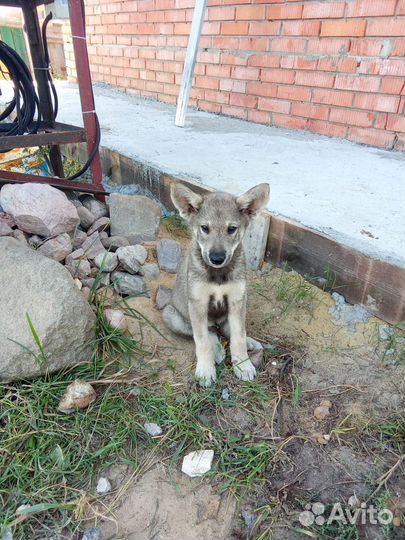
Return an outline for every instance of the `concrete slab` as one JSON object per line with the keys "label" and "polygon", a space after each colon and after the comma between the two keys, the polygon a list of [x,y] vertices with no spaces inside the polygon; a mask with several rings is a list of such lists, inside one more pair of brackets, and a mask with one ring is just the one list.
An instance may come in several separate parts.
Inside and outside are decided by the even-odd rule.
{"label": "concrete slab", "polygon": [[[102,128],[102,145],[172,175],[199,182],[208,186],[238,194],[260,182],[269,181],[272,191],[268,208],[273,214],[286,217],[327,235],[341,243],[372,257],[401,267],[405,267],[405,210],[404,157],[401,153],[385,151],[312,134],[264,126],[193,110],[189,111],[185,128],[179,128],[174,125],[175,107],[142,99],[100,86],[94,86],[96,106]],[[60,111],[58,120],[81,125],[81,118],[77,86],[58,81],[57,88],[60,100]]]}

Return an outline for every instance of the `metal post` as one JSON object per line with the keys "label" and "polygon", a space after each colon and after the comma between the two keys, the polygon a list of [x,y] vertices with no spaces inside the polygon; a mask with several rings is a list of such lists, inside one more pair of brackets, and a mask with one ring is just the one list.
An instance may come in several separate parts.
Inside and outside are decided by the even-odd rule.
{"label": "metal post", "polygon": [[206,6],[206,0],[196,0],[192,23],[191,31],[187,49],[187,52],[185,61],[181,87],[177,105],[175,124],[176,126],[183,127],[185,123],[185,119],[191,88],[192,79],[197,55]]}
{"label": "metal post", "polygon": [[[76,68],[81,104],[84,125],[87,135],[87,146],[89,155],[93,151],[97,137],[97,132],[95,106],[92,88],[89,61],[86,40],[84,7],[82,0],[69,0],[69,11],[73,45],[75,58]],[[100,157],[98,151],[91,165],[93,181],[96,185],[102,185],[102,173]]]}

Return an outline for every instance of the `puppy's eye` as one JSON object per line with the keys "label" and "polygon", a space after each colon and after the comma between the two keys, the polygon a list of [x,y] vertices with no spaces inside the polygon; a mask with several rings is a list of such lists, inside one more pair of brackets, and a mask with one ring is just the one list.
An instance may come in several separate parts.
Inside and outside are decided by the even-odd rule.
{"label": "puppy's eye", "polygon": [[207,225],[201,225],[201,227],[200,227],[202,232],[206,234],[210,233],[209,232],[209,226]]}
{"label": "puppy's eye", "polygon": [[237,227],[235,226],[228,226],[228,227],[227,231],[229,235],[232,235],[236,233],[237,229]]}

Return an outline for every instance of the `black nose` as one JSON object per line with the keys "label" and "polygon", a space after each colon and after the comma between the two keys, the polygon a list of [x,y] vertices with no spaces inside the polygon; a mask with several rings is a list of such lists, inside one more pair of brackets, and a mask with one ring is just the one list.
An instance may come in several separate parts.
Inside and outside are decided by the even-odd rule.
{"label": "black nose", "polygon": [[211,263],[218,266],[222,264],[225,260],[226,256],[225,252],[210,252],[209,257]]}

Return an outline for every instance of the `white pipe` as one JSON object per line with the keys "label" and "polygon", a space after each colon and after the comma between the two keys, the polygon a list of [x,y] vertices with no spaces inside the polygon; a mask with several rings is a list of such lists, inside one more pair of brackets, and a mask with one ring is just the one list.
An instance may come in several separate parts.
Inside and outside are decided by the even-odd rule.
{"label": "white pipe", "polygon": [[189,98],[194,70],[203,23],[205,14],[206,4],[206,0],[196,0],[191,29],[184,66],[181,88],[178,100],[176,114],[175,125],[179,127],[184,127],[186,114]]}

